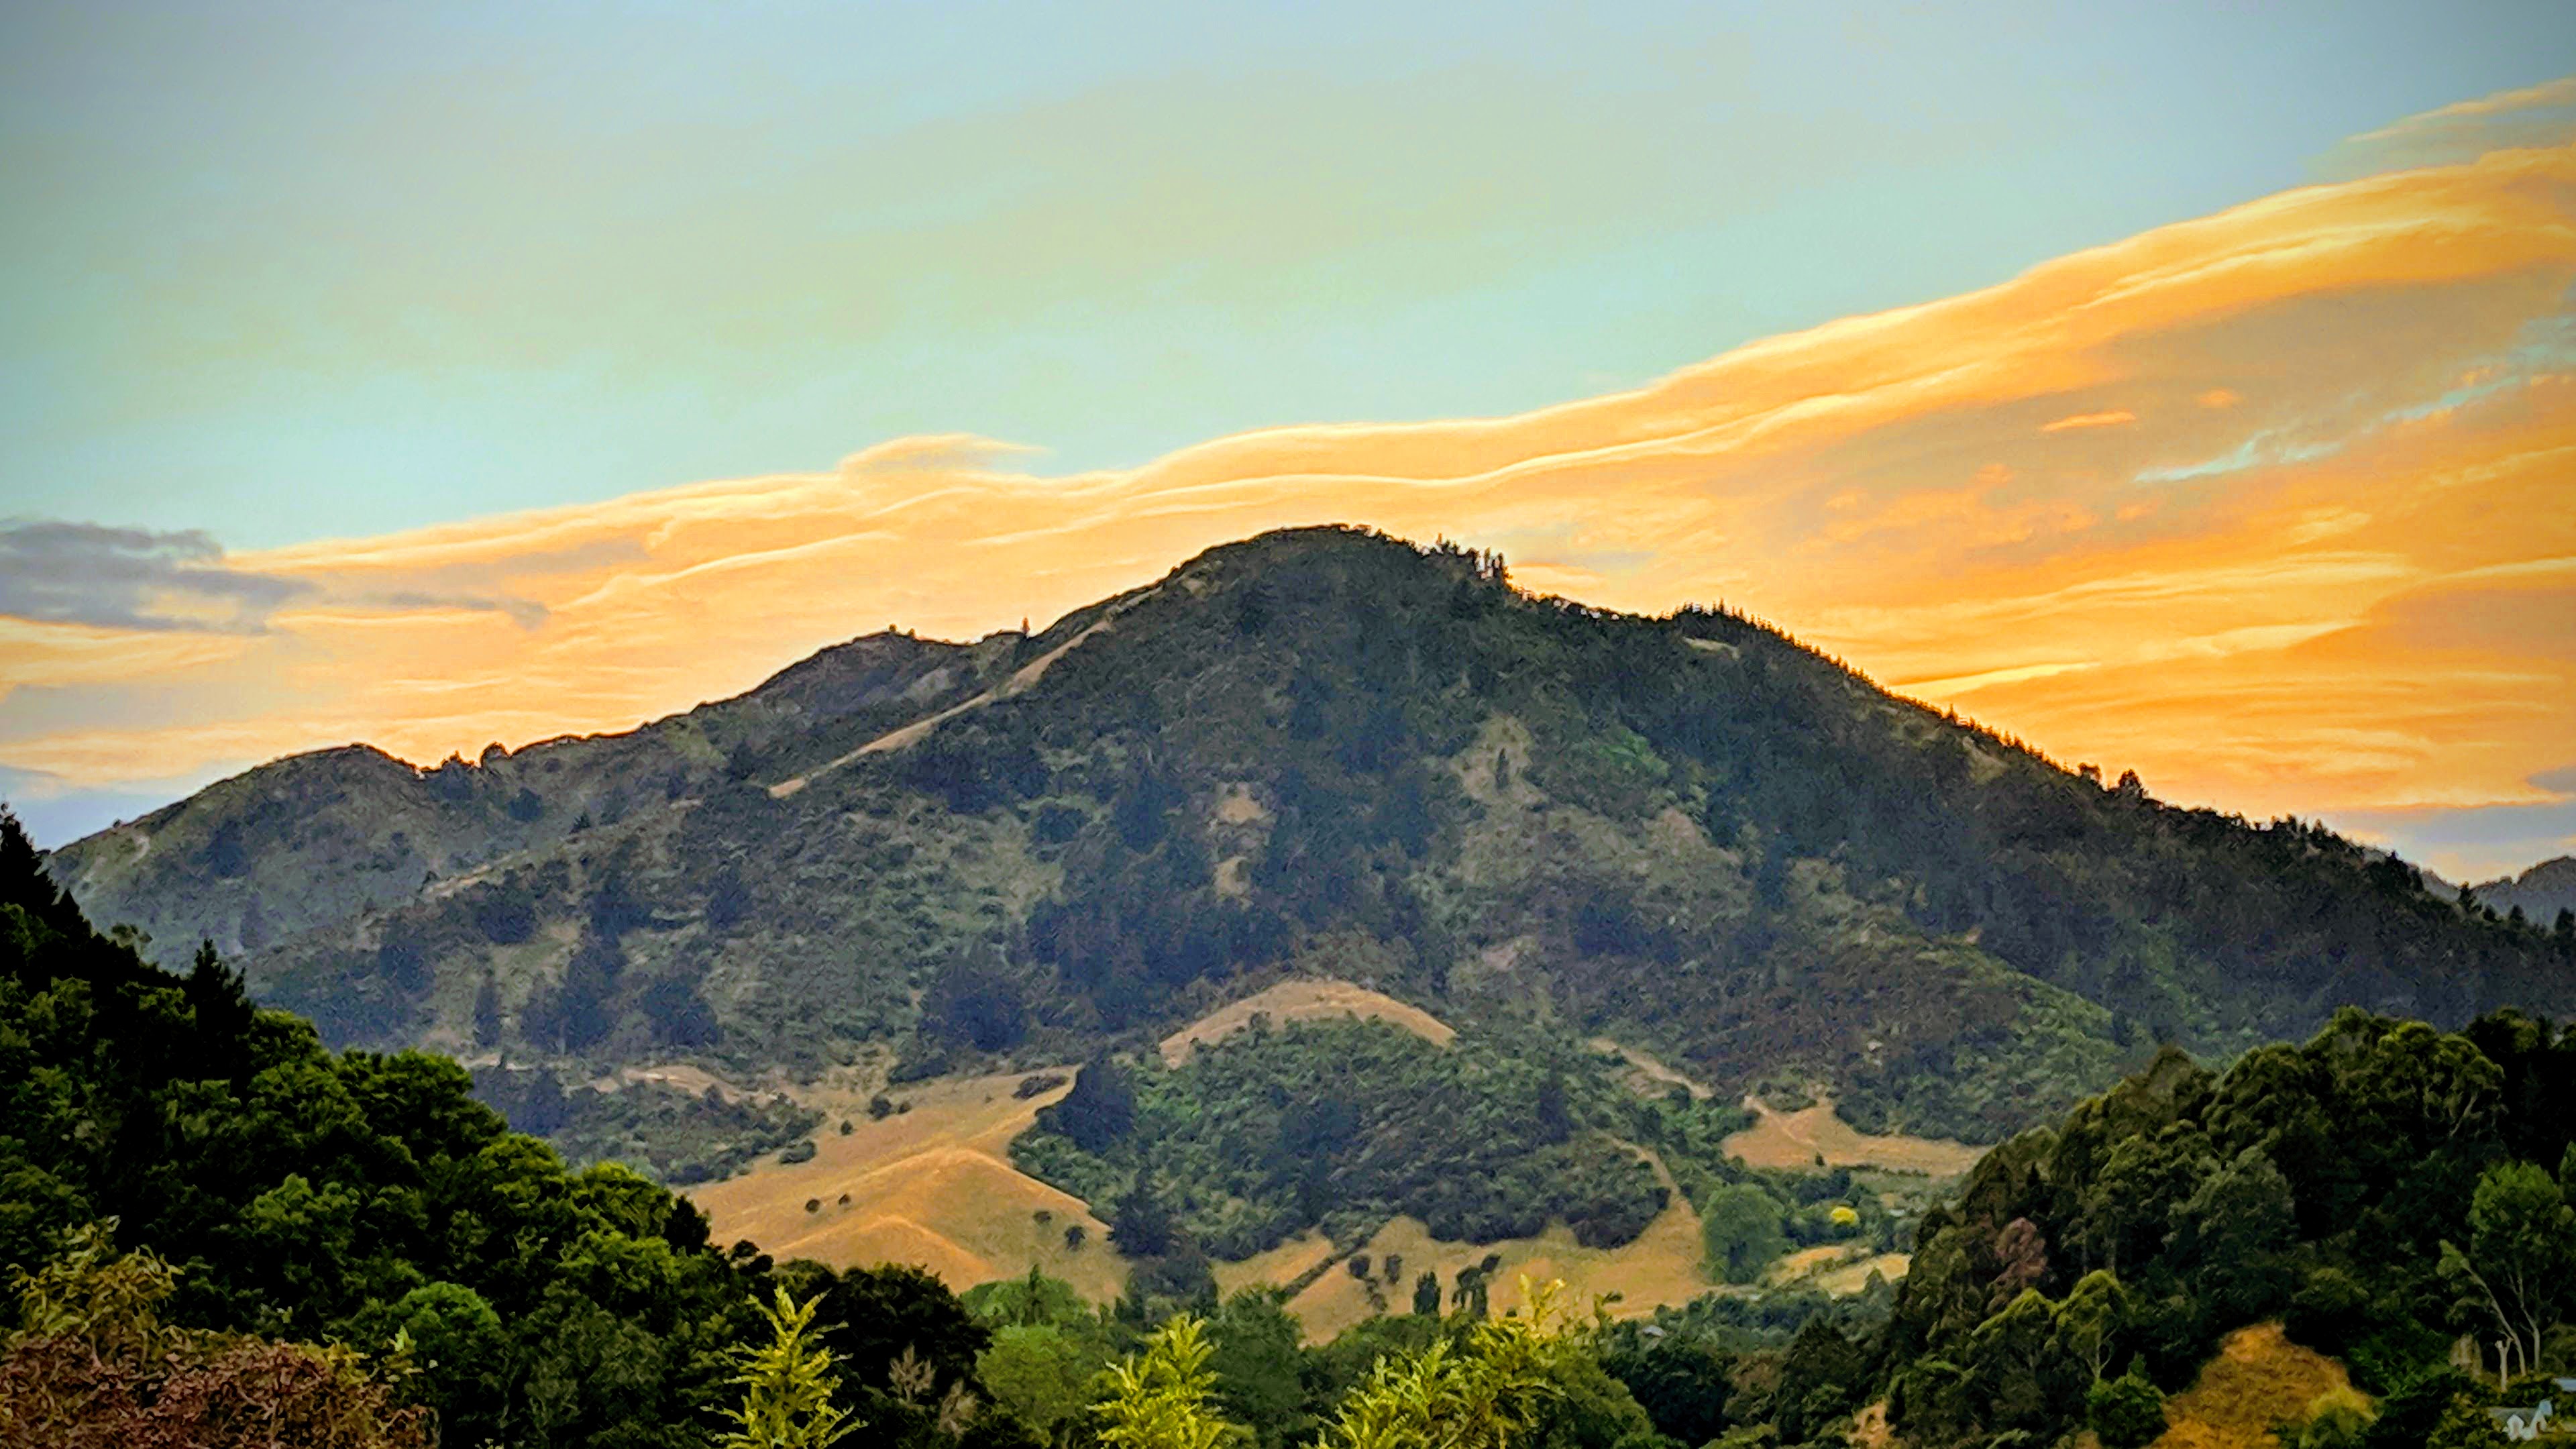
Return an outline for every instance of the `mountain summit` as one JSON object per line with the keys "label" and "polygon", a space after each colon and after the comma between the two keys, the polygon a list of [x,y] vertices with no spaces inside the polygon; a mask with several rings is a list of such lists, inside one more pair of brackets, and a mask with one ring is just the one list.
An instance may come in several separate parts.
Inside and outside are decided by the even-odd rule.
{"label": "mountain summit", "polygon": [[2415,872],[2312,825],[2178,809],[1886,692],[1771,628],[1723,610],[1638,618],[1517,591],[1498,557],[1329,527],[1273,533],[1203,553],[1158,582],[1027,633],[956,645],[882,633],[819,653],[745,694],[615,736],[561,739],[421,770],[360,746],[286,758],[56,853],[51,868],[100,921],[135,923],[174,961],[203,937],[244,962],[256,993],[314,1017],[332,1038],[600,1068],[690,1057],[733,1072],[820,1067],[891,1052],[899,1073],[1080,1058],[1296,974],[1348,978],[1465,1022],[1522,1017],[1617,1035],[1731,1092],[1767,1078],[1829,1089],[1860,1125],[1990,1141],[2105,1085],[2166,1041],[2215,1055],[2310,1033],[2343,1004],[2455,1023],[2494,1006],[2576,1009],[2569,943],[2426,894]]}

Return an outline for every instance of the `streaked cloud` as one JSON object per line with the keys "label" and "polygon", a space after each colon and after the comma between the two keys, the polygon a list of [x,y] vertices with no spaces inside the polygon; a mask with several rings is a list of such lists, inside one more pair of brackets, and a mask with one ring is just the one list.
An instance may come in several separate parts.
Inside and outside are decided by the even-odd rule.
{"label": "streaked cloud", "polygon": [[[1051,616],[1153,577],[1199,548],[1274,526],[1343,520],[1503,549],[1523,584],[1634,610],[1721,599],[1768,618],[1924,700],[1957,705],[2064,758],[2138,770],[2166,798],[2334,817],[2428,846],[2447,873],[2494,873],[2466,844],[2409,826],[2448,811],[2550,806],[2539,779],[2576,735],[2576,519],[2565,505],[2576,434],[2570,291],[2576,278],[2576,144],[2556,138],[2307,187],[2054,260],[1989,289],[1755,342],[1641,388],[1504,418],[1267,430],[1217,439],[1132,469],[1047,476],[1027,449],[959,436],[888,441],[827,472],[727,480],[225,559],[226,568],[295,585],[263,614],[268,633],[181,657],[86,617],[0,620],[0,673],[57,701],[41,719],[0,702],[0,760],[94,787],[362,737],[418,760],[570,731],[620,728],[742,687],[817,646],[893,624],[956,638]],[[2475,116],[2529,142],[2532,104],[2498,97]],[[71,725],[65,699],[99,703]]]}
{"label": "streaked cloud", "polygon": [[311,589],[309,582],[229,567],[219,544],[204,531],[167,532],[56,521],[32,521],[0,526],[0,613],[39,623],[118,630],[258,633],[275,608]]}
{"label": "streaked cloud", "polygon": [[2123,408],[2105,411],[2071,415],[2042,425],[2041,432],[2056,432],[2089,428],[2129,426],[2138,422],[2137,415]]}

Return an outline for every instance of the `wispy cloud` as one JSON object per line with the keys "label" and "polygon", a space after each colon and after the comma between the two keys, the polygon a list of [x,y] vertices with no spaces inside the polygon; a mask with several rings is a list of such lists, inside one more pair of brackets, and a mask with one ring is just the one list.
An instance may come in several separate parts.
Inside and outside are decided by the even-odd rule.
{"label": "wispy cloud", "polygon": [[217,541],[202,531],[164,532],[57,521],[31,521],[0,526],[0,612],[38,623],[81,625],[123,630],[165,630],[220,633],[260,633],[274,609],[313,589],[308,581],[231,567]]}
{"label": "wispy cloud", "polygon": [[1150,578],[1199,548],[1269,527],[1345,519],[1504,549],[1527,583],[1634,610],[1721,599],[1750,607],[1933,703],[1954,701],[2066,758],[2139,769],[2159,793],[2268,814],[2530,806],[2576,730],[2576,577],[2542,564],[2576,555],[2564,484],[2576,441],[2576,364],[2533,339],[2563,336],[2576,274],[2576,145],[2503,149],[2294,191],[2048,262],[1998,287],[1753,343],[1638,389],[1505,418],[1272,430],[1220,438],[1132,469],[1044,477],[1023,451],[964,437],[894,440],[826,472],[731,480],[223,560],[226,569],[302,586],[262,614],[270,633],[178,659],[88,617],[0,626],[0,678],[73,692],[141,678],[219,682],[245,703],[220,718],[102,706],[86,727],[0,729],[0,759],[98,784],[361,737],[417,759],[572,730],[613,729],[743,687],[809,649],[894,623],[953,638],[1050,616]]}

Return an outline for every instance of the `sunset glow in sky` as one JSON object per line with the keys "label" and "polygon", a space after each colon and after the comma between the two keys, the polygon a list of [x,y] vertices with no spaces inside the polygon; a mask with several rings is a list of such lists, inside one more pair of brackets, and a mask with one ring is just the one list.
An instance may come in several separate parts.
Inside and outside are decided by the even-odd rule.
{"label": "sunset glow in sky", "polygon": [[280,753],[364,739],[416,760],[640,721],[741,689],[817,647],[891,624],[952,638],[1048,619],[1260,528],[1341,520],[1502,550],[1523,586],[1642,612],[1719,599],[1771,620],[1894,687],[2195,804],[2324,818],[2458,878],[2576,850],[2576,127],[2575,11],[2345,7],[2262,16],[1993,10],[1972,27],[1908,11],[1536,14],[1493,24],[1172,12],[1078,25],[944,10],[754,11],[721,36],[674,12],[593,13],[591,28],[467,10],[399,35],[352,13],[12,10],[0,42],[0,303],[0,788],[51,844]]}

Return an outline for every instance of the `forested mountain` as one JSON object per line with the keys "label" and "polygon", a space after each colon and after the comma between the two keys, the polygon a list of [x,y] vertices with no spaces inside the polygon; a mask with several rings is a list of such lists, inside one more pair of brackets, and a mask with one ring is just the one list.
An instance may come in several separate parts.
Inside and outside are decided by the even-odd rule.
{"label": "forested mountain", "polygon": [[1767,1075],[1828,1085],[1861,1125],[1993,1141],[2104,1086],[2166,1042],[2219,1057],[2314,1031],[2345,1004],[2455,1024],[2498,1006],[2576,1010],[2576,942],[2425,894],[2413,872],[2313,826],[2179,809],[1898,698],[1766,626],[1724,611],[1635,618],[1516,591],[1493,556],[1326,528],[1227,545],[1040,632],[951,645],[880,634],[819,654],[745,695],[614,737],[563,740],[420,771],[360,747],[282,760],[56,853],[51,868],[104,921],[136,923],[168,963],[205,937],[242,957],[255,995],[313,1016],[327,1040],[600,1066],[693,1057],[721,1070],[814,1069],[880,1051],[904,1077],[981,1063],[1079,1061],[1277,977],[1312,970],[1361,980],[1466,1023],[1534,1018],[1618,1035],[1729,1089]]}

